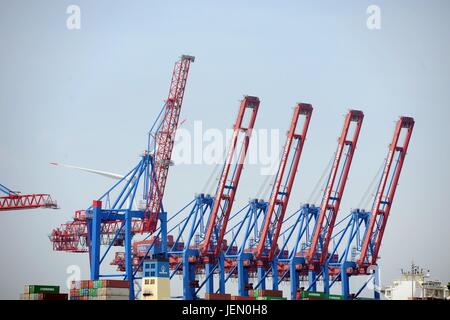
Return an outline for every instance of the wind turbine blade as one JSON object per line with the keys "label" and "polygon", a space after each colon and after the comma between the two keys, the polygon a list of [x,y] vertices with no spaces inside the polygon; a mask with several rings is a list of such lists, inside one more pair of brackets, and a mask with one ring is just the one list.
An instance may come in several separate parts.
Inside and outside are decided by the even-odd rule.
{"label": "wind turbine blade", "polygon": [[70,165],[52,162],[50,164],[52,165],[64,167],[74,169],[83,171],[96,174],[110,178],[117,180],[123,179],[124,177],[124,175],[103,171],[87,168]]}

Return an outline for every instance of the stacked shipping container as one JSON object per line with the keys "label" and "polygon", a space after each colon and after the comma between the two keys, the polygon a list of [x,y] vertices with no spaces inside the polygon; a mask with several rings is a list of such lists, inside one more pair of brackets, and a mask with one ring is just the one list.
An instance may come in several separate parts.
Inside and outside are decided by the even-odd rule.
{"label": "stacked shipping container", "polygon": [[61,293],[60,294],[60,290],[59,286],[41,285],[26,285],[24,288],[24,293],[20,295],[20,300],[67,300],[69,295]]}
{"label": "stacked shipping container", "polygon": [[301,299],[302,300],[346,300],[343,298],[345,297],[341,295],[327,294],[323,292],[312,292],[304,291],[300,293]]}
{"label": "stacked shipping container", "polygon": [[257,301],[258,300],[286,300],[288,299],[283,297],[283,292],[278,290],[264,290],[260,289],[258,290],[249,290],[249,295],[255,297]]}
{"label": "stacked shipping container", "polygon": [[72,281],[70,291],[70,300],[129,300],[129,282],[124,280],[83,280],[81,281]]}

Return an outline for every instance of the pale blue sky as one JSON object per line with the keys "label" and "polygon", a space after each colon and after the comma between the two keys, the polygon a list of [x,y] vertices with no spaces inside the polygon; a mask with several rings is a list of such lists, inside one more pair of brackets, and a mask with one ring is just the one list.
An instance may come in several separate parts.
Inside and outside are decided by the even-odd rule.
{"label": "pale blue sky", "polygon": [[[357,205],[385,156],[395,122],[400,115],[415,116],[416,126],[381,251],[382,281],[388,285],[413,259],[443,281],[450,281],[449,216],[447,206],[450,156],[449,137],[450,27],[448,1],[284,1],[173,1],[167,2],[133,1],[0,1],[0,137],[0,183],[24,192],[49,192],[60,203],[61,211],[41,210],[2,213],[0,217],[0,248],[2,265],[0,298],[17,298],[25,283],[65,283],[67,265],[82,265],[84,278],[88,277],[87,256],[53,252],[47,237],[52,228],[70,219],[74,210],[87,207],[91,201],[107,189],[111,182],[104,178],[49,166],[48,162],[57,161],[121,173],[129,171],[146,145],[146,134],[167,93],[173,62],[183,53],[195,55],[183,108],[184,127],[190,129],[196,120],[202,120],[204,127],[225,129],[232,125],[239,100],[243,94],[257,95],[262,101],[256,127],[286,129],[295,101],[312,103],[315,109],[288,213],[306,200],[334,151],[344,115],[349,108],[362,109],[366,116],[341,210],[343,214]],[[202,188],[211,172],[211,167],[179,165],[171,168],[166,197],[166,209],[175,211]],[[242,177],[236,208],[253,196],[263,181],[257,166],[247,166]],[[366,8],[371,4],[378,4],[383,12],[381,30],[371,31],[366,28]],[[70,31],[66,27],[66,7],[75,3],[81,7],[81,30]]]}

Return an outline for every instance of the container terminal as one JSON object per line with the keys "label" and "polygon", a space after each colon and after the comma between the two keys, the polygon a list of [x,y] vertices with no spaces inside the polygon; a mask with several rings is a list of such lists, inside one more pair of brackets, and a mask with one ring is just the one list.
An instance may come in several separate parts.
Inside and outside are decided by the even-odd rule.
{"label": "container terminal", "polygon": [[[314,137],[308,137],[309,126],[314,124],[312,103],[303,102],[295,103],[291,118],[286,120],[287,133],[268,199],[250,199],[246,207],[238,208],[234,206],[239,184],[251,183],[240,180],[258,114],[264,111],[264,103],[256,96],[244,95],[238,107],[224,164],[216,181],[216,192],[211,194],[196,193],[193,199],[186,199],[186,205],[177,212],[166,212],[164,206],[164,198],[167,184],[180,183],[175,176],[169,176],[176,133],[179,126],[181,111],[189,112],[189,106],[183,107],[183,98],[188,86],[188,76],[196,57],[184,54],[175,63],[167,97],[148,134],[148,143],[138,162],[124,175],[71,166],[78,169],[112,177],[117,181],[107,190],[99,190],[100,197],[93,196],[92,202],[85,209],[75,210],[72,220],[53,228],[49,237],[53,250],[66,254],[85,254],[90,263],[90,279],[71,281],[69,293],[61,293],[58,286],[44,285],[26,285],[21,300],[54,300],[60,299],[83,300],[171,300],[171,281],[176,276],[182,277],[182,300],[321,300],[380,299],[382,290],[379,281],[379,253],[414,128],[415,120],[407,115],[399,117],[393,128],[384,125],[380,130],[394,130],[385,155],[383,168],[377,182],[371,209],[355,208],[346,214],[340,207],[345,191],[352,162],[360,136],[365,117],[363,110],[349,109],[345,117],[331,165],[325,176],[321,203],[307,203],[294,210],[287,210],[295,181],[302,178],[303,167],[301,160],[304,143],[314,143]],[[0,199],[0,211],[59,207],[49,194],[22,194],[0,184],[3,195]],[[401,294],[402,282],[382,291],[391,298]],[[349,284],[357,278],[362,285],[353,293]],[[116,266],[117,274],[105,274],[103,270],[109,265]],[[289,294],[285,297],[279,287],[283,283],[289,283]],[[413,280],[424,286],[430,283],[423,280]],[[237,294],[231,294],[230,288],[237,285]],[[332,288],[339,288],[339,294],[332,294]],[[371,296],[362,296],[370,288]]]}

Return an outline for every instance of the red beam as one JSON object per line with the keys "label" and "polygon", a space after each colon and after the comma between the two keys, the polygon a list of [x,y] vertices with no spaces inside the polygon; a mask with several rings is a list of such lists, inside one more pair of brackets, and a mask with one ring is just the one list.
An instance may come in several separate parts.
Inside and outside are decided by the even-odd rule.
{"label": "red beam", "polygon": [[[374,205],[371,212],[370,221],[365,234],[360,257],[357,262],[358,266],[362,266],[375,265],[377,261],[378,255],[387,221],[392,205],[405,157],[407,153],[409,143],[412,133],[414,125],[414,119],[409,117],[401,117],[397,122],[392,141],[389,147],[389,151],[378,190],[376,196]],[[371,243],[373,243],[373,252],[371,252],[371,261],[367,261],[368,250]],[[406,132],[403,142],[399,144],[400,137],[403,131],[407,131]],[[386,187],[389,177],[391,177],[390,188],[386,191]],[[392,172],[392,165],[396,158],[397,162]]]}
{"label": "red beam", "polygon": [[[277,245],[278,239],[284,218],[284,215],[287,207],[298,166],[313,109],[311,105],[307,104],[296,104],[287,137],[282,157],[275,181],[275,182],[269,202],[262,232],[255,253],[257,259],[263,258],[264,253],[266,246],[266,240],[269,233],[269,229],[275,229],[272,236],[270,249],[267,257],[270,262],[273,258]],[[284,174],[288,159],[291,152],[291,147],[294,140],[297,140],[297,144],[294,148],[293,161],[285,188],[280,194],[281,185],[285,178]],[[300,114],[306,116],[301,134],[295,134]]]}
{"label": "red beam", "polygon": [[30,195],[13,194],[7,195],[9,196],[0,197],[0,211],[19,210],[27,209],[44,208],[49,208],[56,209],[57,205],[55,201],[52,200],[50,194],[28,194]]}
{"label": "red beam", "polygon": [[[234,127],[234,131],[230,147],[217,190],[213,207],[209,218],[204,241],[200,244],[200,251],[202,256],[211,255],[216,258],[221,252],[222,244],[226,229],[229,217],[232,207],[249,145],[251,134],[256,118],[260,102],[257,97],[245,96],[241,103],[237,118]],[[242,143],[242,148],[240,152],[240,156],[234,170],[229,171],[237,148],[238,137],[241,132],[245,134]],[[251,110],[251,116],[249,122],[246,126],[242,124],[246,111]],[[213,239],[213,232],[218,234],[217,239]]]}
{"label": "red beam", "polygon": [[[363,111],[351,110],[347,114],[339,141],[338,147],[332,169],[322,201],[321,208],[314,232],[311,245],[307,255],[307,264],[317,263],[322,265],[327,257],[329,244],[345,187],[350,168],[364,116]],[[341,169],[341,161],[343,157],[344,149],[347,149],[346,158]],[[351,123],[355,124],[353,135],[349,139]],[[316,258],[316,254],[320,251],[319,262]],[[322,242],[320,245],[319,240]]]}

